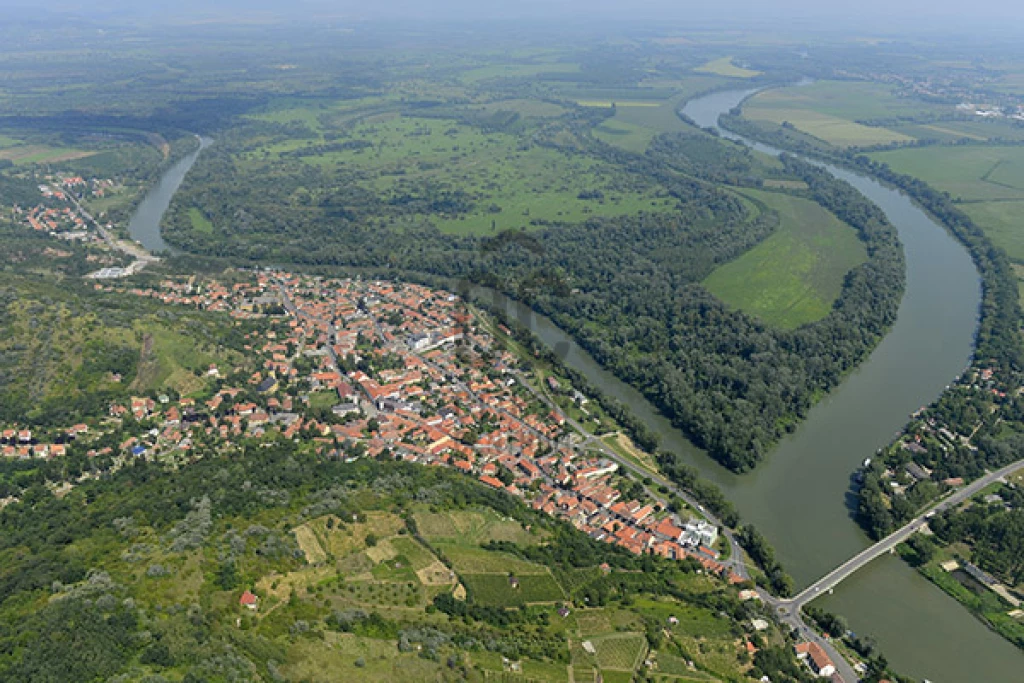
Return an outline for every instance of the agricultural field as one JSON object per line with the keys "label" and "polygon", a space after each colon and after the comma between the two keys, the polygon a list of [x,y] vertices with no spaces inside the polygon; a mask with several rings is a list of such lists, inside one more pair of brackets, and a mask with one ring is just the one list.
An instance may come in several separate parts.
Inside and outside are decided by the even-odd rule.
{"label": "agricultural field", "polygon": [[[475,604],[486,606],[505,607],[519,606],[535,603],[552,603],[564,599],[565,595],[561,588],[551,575],[546,571],[542,573],[529,574],[517,573],[514,579],[507,573],[472,574],[460,572],[460,576]],[[546,568],[535,566],[534,571]]]}
{"label": "agricultural field", "polygon": [[708,76],[694,76],[676,81],[654,81],[651,86],[661,88],[671,88],[677,93],[665,100],[658,101],[656,106],[622,106],[629,103],[617,101],[615,115],[594,128],[594,135],[604,141],[631,151],[644,152],[653,137],[660,133],[671,132],[683,132],[692,133],[695,129],[679,117],[678,112],[689,98],[728,82],[725,78]]}
{"label": "agricultural field", "polygon": [[988,235],[995,245],[1005,250],[1011,259],[1019,264],[1024,262],[1024,147],[1010,146],[980,146],[972,145],[899,150],[873,154],[872,158],[886,163],[896,171],[917,177],[939,190],[945,191],[960,202],[959,207]]}
{"label": "agricultural field", "polygon": [[949,192],[955,200],[967,202],[994,200],[1024,200],[1024,147],[1010,146],[970,146],[943,147],[937,146],[880,152],[869,155],[875,160],[887,163],[893,170],[920,178],[939,190]]}
{"label": "agricultural field", "polygon": [[488,508],[438,512],[432,512],[425,509],[417,510],[415,518],[419,532],[431,543],[457,544],[464,547],[476,549],[480,544],[490,540],[515,542],[520,545],[533,545],[545,540],[546,534],[541,531],[527,531],[517,521],[503,518],[494,511]]}
{"label": "agricultural field", "polygon": [[636,633],[624,633],[604,636],[590,639],[596,650],[596,660],[599,668],[603,671],[608,670],[633,671],[640,665],[647,650],[647,644],[643,635]]}
{"label": "agricultural field", "polygon": [[752,78],[761,74],[761,72],[736,66],[733,61],[733,57],[724,57],[710,61],[694,70],[698,72],[705,73],[732,78]]}
{"label": "agricultural field", "polygon": [[779,125],[787,123],[804,132],[838,147],[854,147],[912,141],[913,137],[885,127],[865,125],[859,121],[916,116],[939,109],[918,102],[892,95],[887,87],[879,84],[859,82],[818,81],[813,84],[768,90],[752,97],[743,107],[744,116],[753,121],[765,121]]}
{"label": "agricultural field", "polygon": [[25,166],[35,164],[45,164],[71,161],[88,157],[97,152],[65,147],[56,147],[39,144],[22,144],[5,147],[4,142],[11,142],[10,137],[4,140],[0,140],[0,160],[10,160],[17,166]]}
{"label": "agricultural field", "polygon": [[535,78],[543,80],[545,74],[571,74],[580,72],[580,65],[576,63],[538,62],[536,63],[517,63],[497,64],[469,69],[461,74],[461,80],[466,83],[476,83],[487,80],[503,78]]}
{"label": "agricultural field", "polygon": [[892,126],[893,130],[921,140],[934,140],[940,143],[953,143],[966,140],[977,142],[992,141],[995,145],[1002,141],[1018,142],[1024,140],[1024,127],[1002,120],[981,119],[974,117],[963,120],[944,120],[932,123],[909,123]]}
{"label": "agricultural field", "polygon": [[746,195],[779,214],[781,223],[777,231],[762,242],[733,261],[718,267],[703,283],[708,290],[728,304],[773,325],[790,329],[825,317],[840,293],[847,273],[866,260],[865,248],[853,229],[812,201],[787,195],[761,191],[744,191]]}

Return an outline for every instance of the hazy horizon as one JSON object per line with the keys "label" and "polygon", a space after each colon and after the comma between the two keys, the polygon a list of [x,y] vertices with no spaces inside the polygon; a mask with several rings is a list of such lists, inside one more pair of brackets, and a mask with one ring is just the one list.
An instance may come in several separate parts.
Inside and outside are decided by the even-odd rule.
{"label": "hazy horizon", "polygon": [[474,0],[378,0],[371,2],[348,0],[187,0],[138,3],[131,0],[98,0],[88,3],[72,0],[57,0],[44,6],[28,0],[0,0],[0,11],[8,21],[52,21],[55,17],[99,23],[157,19],[183,23],[216,20],[224,22],[281,21],[304,22],[325,20],[357,22],[381,20],[435,23],[458,23],[512,21],[559,21],[585,23],[616,21],[636,25],[651,22],[693,26],[714,24],[719,29],[748,29],[763,25],[887,34],[939,30],[971,31],[987,30],[1004,37],[1007,33],[1024,33],[1024,4],[1005,0],[985,2],[968,6],[955,0],[863,0],[855,4],[834,5],[808,0],[785,0],[768,4],[754,0],[727,0],[723,2],[674,2],[670,0],[637,0],[628,3],[617,0],[500,0],[484,4]]}

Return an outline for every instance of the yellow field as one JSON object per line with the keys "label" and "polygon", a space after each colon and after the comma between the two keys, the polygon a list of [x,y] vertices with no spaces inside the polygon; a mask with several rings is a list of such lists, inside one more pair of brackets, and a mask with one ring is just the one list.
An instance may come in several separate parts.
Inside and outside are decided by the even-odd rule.
{"label": "yellow field", "polygon": [[577,100],[576,103],[580,106],[607,108],[611,108],[613,105],[618,108],[625,107],[657,107],[661,106],[662,102],[636,101],[619,101],[597,100]]}
{"label": "yellow field", "polygon": [[694,70],[698,72],[736,78],[751,78],[759,75],[763,72],[743,68],[736,66],[732,63],[732,57],[725,57],[718,59],[712,60]]}
{"label": "yellow field", "polygon": [[755,121],[766,121],[779,125],[787,122],[802,131],[836,146],[845,147],[913,141],[911,137],[884,128],[870,127],[845,119],[805,109],[758,108],[756,100],[749,106],[744,108],[744,116]]}

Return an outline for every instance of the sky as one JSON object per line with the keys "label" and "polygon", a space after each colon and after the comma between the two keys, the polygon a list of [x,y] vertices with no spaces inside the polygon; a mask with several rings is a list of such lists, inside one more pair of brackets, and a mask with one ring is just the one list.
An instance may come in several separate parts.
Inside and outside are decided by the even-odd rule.
{"label": "sky", "polygon": [[167,18],[178,21],[216,17],[239,17],[270,16],[301,21],[325,17],[353,21],[387,19],[445,22],[465,22],[503,20],[612,21],[702,23],[712,21],[728,26],[743,27],[759,23],[768,24],[827,25],[888,32],[896,28],[926,30],[932,27],[995,27],[1019,29],[1024,38],[1024,3],[1020,0],[789,0],[545,0],[92,0],[86,3],[81,0],[0,0],[0,18],[16,16],[40,17],[49,11],[101,20],[105,18],[138,19]]}

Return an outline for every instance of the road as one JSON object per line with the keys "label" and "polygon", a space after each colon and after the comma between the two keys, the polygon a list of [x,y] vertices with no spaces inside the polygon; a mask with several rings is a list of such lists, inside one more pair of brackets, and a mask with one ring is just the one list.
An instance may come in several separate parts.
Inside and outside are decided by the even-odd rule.
{"label": "road", "polygon": [[971,497],[989,485],[1024,467],[1024,459],[990,473],[947,496],[937,503],[926,509],[922,513],[907,524],[884,539],[866,549],[823,577],[790,600],[778,602],[782,605],[791,605],[798,608],[832,589],[842,581],[878,557],[893,550],[898,544],[906,540],[925,525],[931,515],[957,505]]}
{"label": "road", "polygon": [[[803,621],[802,608],[815,599],[828,592],[848,577],[882,555],[891,552],[927,524],[931,516],[963,502],[991,484],[1024,467],[1024,459],[988,474],[938,501],[908,523],[884,539],[860,552],[792,598],[780,599],[759,588],[758,593],[762,600],[775,610],[780,621],[799,633],[804,639],[818,643],[833,661],[844,680],[851,683],[859,679],[855,671],[829,640],[820,636]],[[730,545],[730,557],[724,564],[742,578],[749,578],[750,574],[743,560],[743,552],[733,533],[685,490],[663,476],[621,455],[587,430],[558,407],[547,394],[531,385],[522,373],[517,371],[514,375],[519,383],[535,397],[564,418],[566,422],[582,439],[582,445],[594,448],[623,469],[663,490],[677,496],[699,511],[713,524],[718,526]],[[278,283],[284,305],[290,314],[316,319],[297,309],[289,298],[283,283]],[[664,504],[664,498],[648,486],[648,491],[652,498]],[[468,392],[477,401],[481,400],[467,387],[457,382],[458,387]],[[329,345],[329,351],[337,368],[337,359]],[[328,324],[332,337],[335,329],[328,321],[319,321]],[[547,436],[537,433],[547,442]]]}
{"label": "road", "polygon": [[[551,409],[564,418],[567,424],[583,437],[583,444],[597,448],[604,455],[624,469],[641,479],[648,479],[659,487],[663,487],[695,509],[700,511],[707,520],[719,528],[730,544],[730,558],[722,563],[742,578],[749,578],[749,573],[743,561],[742,550],[729,529],[686,491],[660,474],[652,471],[619,454],[593,435],[586,431],[584,427],[554,404],[547,395],[531,386],[521,372],[515,372],[516,377],[520,384]],[[652,492],[652,497],[660,502],[665,502]]]}
{"label": "road", "polygon": [[94,226],[107,245],[112,249],[120,250],[136,260],[132,266],[135,270],[139,270],[149,264],[159,261],[159,257],[154,256],[140,246],[130,241],[117,239],[90,214],[84,209],[77,199],[70,191],[64,195],[73,203],[83,217]]}

